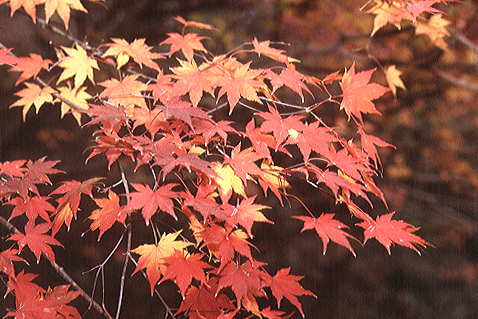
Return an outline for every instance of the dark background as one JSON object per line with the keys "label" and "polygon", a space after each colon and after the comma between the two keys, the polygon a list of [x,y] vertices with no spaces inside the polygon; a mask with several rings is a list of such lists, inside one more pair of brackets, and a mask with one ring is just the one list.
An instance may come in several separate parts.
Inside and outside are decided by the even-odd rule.
{"label": "dark background", "polygon": [[[344,248],[330,243],[326,256],[322,256],[322,243],[316,234],[310,231],[299,234],[301,223],[288,217],[299,214],[300,207],[281,207],[277,205],[265,214],[277,225],[254,225],[255,245],[261,250],[257,259],[268,263],[270,272],[290,265],[292,274],[305,276],[301,283],[318,297],[300,297],[307,318],[478,318],[478,232],[477,223],[478,151],[476,143],[478,135],[477,88],[478,4],[475,0],[441,7],[451,22],[447,52],[437,48],[424,36],[413,36],[413,29],[405,25],[400,32],[391,25],[378,32],[371,43],[370,52],[384,65],[395,64],[402,72],[407,91],[399,90],[396,100],[390,95],[376,103],[383,117],[371,116],[366,118],[366,129],[397,147],[382,151],[383,179],[375,180],[383,190],[395,217],[420,227],[419,235],[436,247],[426,249],[421,256],[404,247],[393,247],[391,256],[375,241],[368,242],[363,249],[357,242],[352,244],[357,253],[356,259]],[[152,1],[144,0],[130,1],[108,0],[105,5],[83,2],[90,14],[73,12],[69,31],[77,38],[98,45],[113,37],[129,40],[145,37],[149,45],[156,46],[164,39],[166,33],[180,31],[180,25],[172,18],[178,16],[214,25],[219,30],[206,34],[212,39],[205,44],[214,54],[220,54],[254,38],[289,43],[286,53],[302,61],[298,66],[301,72],[321,78],[334,71],[348,69],[355,60],[359,71],[377,67],[363,49],[373,26],[373,16],[358,10],[364,3],[349,0],[281,1]],[[20,108],[8,109],[14,101],[16,75],[0,68],[0,161],[46,157],[51,160],[63,160],[57,167],[67,172],[68,178],[82,180],[98,175],[115,178],[117,171],[105,171],[105,161],[99,157],[84,165],[93,128],[80,129],[69,114],[60,120],[59,105],[42,108],[38,115],[29,114],[23,123]],[[91,292],[95,272],[83,273],[104,261],[120,236],[122,227],[114,227],[97,242],[97,233],[88,232],[82,237],[89,225],[84,216],[96,206],[84,197],[82,209],[70,232],[60,231],[58,238],[69,250],[55,249],[57,261],[87,292]],[[0,42],[22,57],[34,52],[55,60],[55,54],[49,41],[57,45],[71,45],[68,41],[19,12],[10,17],[10,9],[3,4],[0,8]],[[127,280],[122,318],[164,318],[164,308],[157,299],[149,296],[149,285],[139,273]],[[123,256],[120,248],[105,268],[105,306],[114,315]],[[311,210],[335,213],[352,227],[352,233],[361,234],[352,225],[346,211],[334,204],[329,196],[303,188],[298,190]],[[35,281],[43,287],[64,283],[44,261],[27,269],[42,275]],[[322,115],[329,119],[329,124],[344,127],[342,133],[349,134],[345,116],[335,110],[324,110]],[[165,282],[159,288],[169,304],[175,308],[179,301],[173,286]],[[134,231],[133,247],[152,240],[141,224]],[[86,311],[87,305],[80,299],[75,302],[84,318],[99,318],[95,311]],[[374,210],[367,210],[372,216],[389,212],[377,202]],[[385,85],[383,77],[378,70],[373,79]],[[95,291],[95,299],[101,301],[101,287]],[[293,309],[287,301],[282,301],[285,310]],[[6,307],[12,306],[8,297],[4,302]],[[1,284],[0,294],[5,294],[5,286]],[[52,26],[60,21],[53,17]],[[55,176],[56,182],[66,176]],[[135,178],[142,179],[141,170]],[[2,228],[1,237],[7,235]]]}

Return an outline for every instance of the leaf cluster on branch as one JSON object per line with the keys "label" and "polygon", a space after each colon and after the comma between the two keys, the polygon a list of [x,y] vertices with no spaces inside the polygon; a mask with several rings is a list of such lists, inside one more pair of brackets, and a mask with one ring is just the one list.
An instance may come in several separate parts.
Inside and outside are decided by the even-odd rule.
{"label": "leaf cluster on branch", "polygon": [[[380,114],[373,102],[388,92],[404,86],[394,65],[384,69],[389,88],[370,82],[374,70],[357,72],[353,63],[345,72],[337,71],[321,79],[300,73],[296,67],[299,62],[269,42],[256,39],[222,55],[214,55],[203,46],[208,37],[188,31],[214,32],[213,26],[176,17],[183,27],[181,33],[170,33],[160,45],[170,48],[168,52],[158,53],[141,38],[130,42],[118,38],[94,48],[80,41],[58,50],[58,61],[52,61],[35,54],[19,58],[12,55],[10,49],[0,49],[0,63],[11,65],[10,72],[21,72],[17,84],[27,86],[16,93],[20,98],[11,107],[22,107],[24,121],[33,105],[37,111],[42,107],[61,102],[61,116],[71,113],[79,124],[96,127],[94,142],[87,160],[99,155],[107,157],[108,167],[122,165],[120,159],[129,159],[136,167],[147,166],[154,183],[131,183],[123,173],[118,183],[98,177],[83,181],[67,180],[47,195],[42,195],[37,185],[51,183],[48,175],[62,173],[54,167],[58,161],[38,160],[19,160],[0,163],[0,196],[2,200],[1,223],[13,233],[7,239],[13,245],[1,253],[0,270],[7,279],[8,293],[15,295],[16,307],[6,317],[25,318],[80,318],[78,311],[67,304],[81,294],[92,304],[98,304],[83,291],[69,291],[68,284],[45,290],[32,282],[36,275],[15,271],[15,265],[27,262],[19,255],[27,248],[33,252],[38,262],[42,256],[56,266],[52,245],[63,246],[54,236],[64,226],[69,230],[85,195],[92,198],[98,208],[88,213],[91,231],[99,230],[98,241],[116,223],[122,224],[125,230],[116,247],[127,237],[124,270],[131,261],[136,267],[129,275],[144,272],[153,295],[158,285],[167,280],[174,282],[183,298],[176,311],[164,303],[168,315],[174,317],[181,313],[190,318],[231,318],[240,312],[266,318],[288,317],[284,312],[261,306],[260,299],[276,299],[277,309],[285,298],[304,316],[300,296],[314,294],[300,285],[302,277],[290,274],[290,267],[270,274],[250,241],[256,222],[273,223],[266,215],[270,207],[260,202],[264,196],[276,196],[277,205],[287,205],[298,200],[307,216],[296,212],[294,217],[304,223],[302,231],[314,230],[322,241],[324,255],[330,241],[345,247],[355,256],[354,242],[364,243],[374,237],[390,253],[391,245],[400,245],[419,251],[429,243],[415,234],[417,228],[403,221],[392,219],[394,212],[374,218],[356,203],[359,197],[372,205],[371,196],[375,196],[387,205],[384,195],[374,181],[381,168],[377,147],[388,147],[392,145],[365,131],[364,114]],[[293,192],[297,181],[326,191],[338,202],[347,206],[354,224],[364,229],[363,241],[346,232],[348,226],[327,212],[309,210]],[[377,1],[369,11],[377,15],[372,35],[388,22],[399,27],[401,19],[418,20],[422,12],[439,13],[432,5],[440,1]],[[79,1],[4,1],[9,3],[13,15],[21,6],[35,22],[35,6],[44,4],[47,22],[56,10],[67,28],[71,9],[86,11]],[[356,141],[346,139],[319,117],[318,109],[337,108],[343,110],[356,130]],[[154,233],[155,241],[131,247],[132,224],[140,221]],[[170,218],[188,220],[183,228],[161,234],[157,226]],[[247,119],[244,127],[218,116],[224,107],[229,113],[242,112]],[[296,94],[303,102],[299,105],[280,100],[281,90]],[[267,68],[256,67],[254,62],[261,56],[274,63]],[[97,83],[97,73],[106,72],[115,73],[116,77]],[[294,162],[286,167],[279,160],[284,154]],[[23,227],[14,225],[24,214],[28,220]],[[110,318],[108,311],[96,305],[95,310]],[[119,318],[123,294],[121,289],[117,312]],[[65,275],[65,279],[78,290],[73,280]],[[262,192],[252,191],[251,184],[257,185]]]}

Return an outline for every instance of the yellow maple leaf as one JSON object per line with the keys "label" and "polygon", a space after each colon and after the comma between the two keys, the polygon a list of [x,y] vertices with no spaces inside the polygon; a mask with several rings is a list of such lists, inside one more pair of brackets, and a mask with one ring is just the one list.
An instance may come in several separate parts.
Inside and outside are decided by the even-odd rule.
{"label": "yellow maple leaf", "polygon": [[218,189],[221,199],[224,203],[228,202],[231,196],[233,191],[242,196],[246,198],[245,192],[244,185],[242,181],[236,174],[230,165],[223,165],[214,161],[212,168],[220,177],[214,178],[215,182],[218,186]]}
{"label": "yellow maple leaf", "polygon": [[145,38],[139,39],[135,39],[132,43],[128,43],[126,40],[117,38],[112,38],[113,43],[105,44],[108,46],[110,46],[106,52],[101,57],[115,56],[117,60],[117,69],[119,69],[128,62],[132,58],[141,68],[143,64],[149,67],[159,71],[159,66],[152,60],[155,59],[165,58],[157,53],[151,52],[149,51],[153,48],[145,44]]}
{"label": "yellow maple leaf", "polygon": [[384,71],[388,85],[392,91],[393,94],[396,98],[397,87],[401,88],[406,91],[406,88],[403,82],[399,76],[403,73],[397,69],[395,65],[391,65],[384,70]]}
{"label": "yellow maple leaf", "polygon": [[[58,87],[58,89],[62,98],[72,103],[76,106],[82,109],[88,109],[88,104],[87,100],[93,97],[85,91],[86,87],[72,88],[69,86],[67,87]],[[65,101],[58,98],[56,101],[61,100],[61,119],[68,112],[70,111],[78,123],[79,126],[81,126],[81,113],[79,112],[73,107]]]}
{"label": "yellow maple leaf", "polygon": [[390,3],[383,1],[376,1],[375,6],[366,12],[370,13],[375,14],[374,25],[372,32],[370,36],[372,36],[381,28],[389,23],[395,25],[400,31],[401,27],[400,22],[403,20],[413,20],[412,14],[405,9],[404,4],[399,3],[394,1]]}
{"label": "yellow maple leaf", "polygon": [[133,253],[141,255],[138,261],[137,266],[133,273],[134,274],[140,270],[146,268],[146,273],[151,286],[151,293],[152,293],[157,282],[166,269],[165,259],[175,254],[175,250],[183,251],[187,247],[194,244],[182,241],[176,241],[176,239],[180,233],[180,231],[174,233],[163,235],[157,244],[144,244],[132,250]]}
{"label": "yellow maple leaf", "polygon": [[26,88],[14,94],[21,97],[21,99],[17,101],[9,107],[24,106],[22,113],[23,115],[23,120],[25,121],[27,113],[32,105],[35,105],[35,111],[37,112],[44,103],[53,103],[53,94],[57,92],[51,87],[47,86],[43,88],[35,84],[26,82]]}
{"label": "yellow maple leaf", "polygon": [[57,65],[64,69],[57,82],[58,83],[64,80],[74,76],[74,87],[80,87],[85,81],[87,76],[93,84],[95,84],[93,74],[93,68],[99,70],[98,66],[97,61],[89,57],[87,53],[81,46],[76,43],[76,49],[70,48],[62,47],[63,51],[65,51],[68,56]]}
{"label": "yellow maple leaf", "polygon": [[446,28],[450,23],[450,22],[442,17],[442,14],[437,14],[431,16],[429,20],[425,22],[419,21],[417,26],[415,30],[415,35],[423,34],[427,35],[434,44],[438,47],[444,50],[447,50],[448,46],[444,38],[450,35]]}
{"label": "yellow maple leaf", "polygon": [[42,0],[45,1],[45,13],[47,24],[49,20],[54,13],[56,11],[61,19],[63,20],[65,27],[68,30],[69,21],[70,17],[70,9],[74,9],[79,11],[88,12],[83,6],[79,0]]}

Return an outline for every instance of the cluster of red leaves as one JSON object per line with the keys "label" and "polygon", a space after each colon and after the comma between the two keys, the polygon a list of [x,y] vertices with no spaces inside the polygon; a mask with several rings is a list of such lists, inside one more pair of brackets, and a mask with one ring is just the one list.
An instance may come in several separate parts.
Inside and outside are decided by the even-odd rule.
{"label": "cluster of red leaves", "polygon": [[[16,310],[8,312],[6,317],[23,318],[48,318],[55,319],[60,316],[64,318],[81,318],[75,307],[66,305],[78,296],[80,292],[69,292],[69,286],[58,286],[52,289],[45,290],[37,285],[32,281],[38,275],[22,272],[16,273],[14,263],[27,261],[19,256],[25,246],[34,254],[38,263],[42,255],[54,262],[55,256],[51,245],[62,246],[59,241],[47,234],[53,226],[49,216],[59,212],[49,201],[50,196],[41,196],[37,188],[38,184],[51,183],[48,175],[62,172],[54,167],[58,161],[45,161],[45,157],[34,162],[21,160],[0,163],[0,197],[5,205],[14,205],[9,220],[25,214],[28,219],[23,232],[17,230],[7,239],[14,242],[18,249],[13,246],[0,253],[0,272],[8,277],[6,296],[11,293],[16,297]],[[42,222],[36,222],[40,218]]]}
{"label": "cluster of red leaves", "polygon": [[[258,222],[273,223],[263,214],[269,207],[256,202],[258,193],[251,194],[248,184],[252,182],[260,186],[264,194],[273,193],[281,203],[294,196],[287,178],[294,176],[330,190],[337,202],[345,204],[364,231],[364,242],[375,237],[389,252],[393,243],[417,250],[428,244],[414,233],[416,228],[402,221],[392,220],[392,213],[374,219],[353,202],[356,196],[370,202],[370,194],[377,196],[386,205],[384,196],[372,179],[381,168],[376,147],[392,146],[363,130],[363,114],[379,113],[372,101],[391,90],[370,81],[374,70],[356,72],[354,64],[342,74],[337,71],[322,80],[301,74],[294,65],[297,61],[266,42],[252,41],[248,49],[236,50],[226,55],[214,56],[203,47],[204,36],[184,31],[190,27],[213,30],[209,25],[176,18],[183,26],[182,33],[171,33],[161,44],[169,46],[169,58],[175,57],[178,65],[165,71],[155,61],[165,56],[152,52],[143,39],[131,42],[116,39],[93,52],[77,43],[75,48],[62,48],[65,56],[53,64],[62,69],[56,87],[26,82],[53,63],[32,54],[29,58],[12,58],[7,50],[0,50],[0,63],[11,64],[11,71],[21,72],[17,83],[25,82],[27,88],[17,93],[22,98],[11,106],[23,106],[24,118],[33,104],[37,110],[46,102],[62,101],[62,115],[70,109],[81,124],[81,113],[88,116],[88,125],[96,125],[95,142],[88,159],[101,154],[106,155],[109,167],[121,157],[130,158],[138,166],[149,165],[155,179],[154,186],[139,183],[131,184],[135,191],[123,193],[110,188],[107,197],[93,198],[99,208],[90,213],[90,230],[99,230],[98,239],[117,222],[126,225],[128,215],[138,213],[147,225],[156,223],[165,213],[177,219],[177,213],[184,214],[189,220],[190,239],[180,235],[180,231],[162,235],[156,243],[141,245],[130,251],[139,256],[134,274],[145,269],[152,293],[157,284],[166,280],[174,280],[183,299],[177,311],[193,318],[230,318],[240,311],[267,318],[283,318],[284,312],[259,307],[257,299],[275,297],[278,308],[284,297],[304,315],[298,296],[314,295],[299,284],[301,277],[288,274],[290,269],[281,269],[274,276],[268,273],[265,265],[253,257],[249,240],[253,235],[253,225]],[[65,223],[68,230],[77,213],[82,193],[93,197],[93,188],[99,177],[83,181],[67,181],[47,196],[40,196],[36,184],[50,182],[48,175],[57,173],[54,162],[42,159],[35,162],[17,161],[0,163],[0,198],[13,207],[10,219],[25,214],[29,220],[23,233],[16,233],[9,237],[18,247],[2,251],[0,270],[9,278],[8,288],[17,298],[17,310],[7,315],[18,317],[33,317],[44,311],[69,317],[79,317],[66,303],[78,296],[63,285],[47,292],[33,283],[31,274],[15,273],[14,262],[24,262],[19,253],[27,245],[39,261],[42,255],[54,261],[53,245],[62,245],[53,237]],[[294,216],[305,223],[302,231],[313,229],[322,240],[324,254],[330,241],[343,246],[355,255],[346,226],[331,214],[309,212],[310,216]],[[360,143],[345,140],[312,112],[319,107],[338,105],[356,125]],[[213,119],[214,107],[207,100],[215,100],[217,105],[228,106],[230,114],[239,107],[255,111],[243,131],[229,121]],[[288,105],[278,100],[275,92],[287,89],[295,93],[304,101],[306,96],[317,99],[313,90],[325,94],[327,98],[309,107],[293,106],[286,116],[278,110]],[[375,2],[379,9],[405,6],[414,18],[422,12],[437,12],[430,6],[439,1]],[[265,56],[277,64],[269,68],[254,68],[252,61],[240,62],[239,55]],[[96,85],[93,70],[111,69],[112,64],[119,76]],[[280,154],[294,156],[295,164],[287,168],[274,163]],[[87,79],[101,91],[95,104],[86,90]],[[137,67],[157,72],[155,79],[143,76]],[[342,94],[333,97],[327,88],[332,85],[340,86]],[[50,202],[53,195],[61,195],[56,201],[56,208]],[[373,33],[385,24],[377,21]],[[392,90],[400,84],[388,84]],[[400,21],[386,18],[395,25]],[[121,197],[129,199],[122,204]]]}

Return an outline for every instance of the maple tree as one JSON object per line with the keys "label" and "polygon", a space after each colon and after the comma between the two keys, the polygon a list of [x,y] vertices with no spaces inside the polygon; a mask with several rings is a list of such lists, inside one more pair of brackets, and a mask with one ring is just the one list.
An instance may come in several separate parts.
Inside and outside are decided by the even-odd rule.
{"label": "maple tree", "polygon": [[[9,65],[12,72],[21,72],[16,84],[27,86],[14,94],[21,98],[10,107],[23,107],[23,120],[27,121],[30,108],[34,105],[36,110],[61,102],[61,116],[73,115],[78,124],[96,128],[88,160],[105,155],[108,168],[118,164],[122,173],[119,182],[97,176],[83,181],[66,180],[47,194],[42,194],[44,184],[51,184],[50,175],[64,173],[54,166],[59,162],[44,159],[0,162],[0,197],[3,209],[0,221],[12,234],[5,239],[13,244],[1,253],[0,270],[7,279],[7,293],[15,296],[15,308],[5,316],[17,318],[80,318],[80,313],[68,303],[81,295],[101,314],[110,319],[110,313],[84,291],[56,263],[52,246],[64,246],[54,237],[65,226],[68,231],[78,214],[83,195],[90,197],[98,208],[88,213],[89,230],[98,232],[98,242],[118,222],[125,230],[118,243],[128,236],[124,257],[125,274],[131,261],[136,267],[121,279],[141,273],[147,278],[151,294],[157,293],[172,319],[180,314],[190,318],[231,318],[238,314],[269,318],[286,318],[289,314],[273,309],[272,296],[279,306],[285,298],[305,317],[299,297],[316,295],[300,285],[302,277],[290,274],[290,268],[284,268],[271,275],[251,241],[256,223],[275,223],[266,216],[270,206],[260,203],[265,196],[273,194],[277,205],[285,206],[297,200],[309,217],[296,212],[292,217],[304,223],[301,231],[314,230],[322,242],[324,255],[330,241],[344,247],[356,256],[355,243],[365,243],[374,238],[390,252],[394,244],[418,251],[430,244],[416,234],[417,228],[401,220],[392,219],[394,212],[373,218],[359,203],[361,198],[371,205],[372,194],[387,206],[386,198],[373,179],[382,172],[377,147],[393,146],[366,131],[365,114],[380,114],[373,101],[405,87],[396,66],[379,66],[389,87],[370,81],[376,70],[356,71],[354,63],[321,79],[300,73],[295,65],[301,63],[267,41],[253,40],[223,55],[215,55],[204,47],[208,37],[188,31],[215,32],[213,26],[176,17],[177,22],[182,25],[182,33],[169,33],[160,46],[169,48],[167,52],[157,52],[141,38],[130,42],[117,38],[96,47],[76,39],[70,47],[58,46],[58,61],[51,61],[33,53],[28,57],[15,57],[9,48],[0,50],[0,63]],[[404,20],[416,24],[416,34],[427,34],[437,46],[443,47],[447,32],[439,10],[432,6],[446,1],[375,1],[369,1],[367,11],[376,16],[370,38],[389,23],[399,28]],[[347,232],[349,226],[328,212],[311,212],[294,192],[293,180],[324,190],[349,210],[353,224],[363,229],[363,241]],[[64,0],[24,1],[0,0],[9,4],[12,15],[21,8],[36,22],[36,5],[44,5],[47,24],[56,11],[67,30],[71,10],[87,11],[79,1]],[[46,258],[69,284],[45,289],[32,282],[37,275],[15,271],[15,265],[25,263],[25,245],[40,260]],[[347,139],[321,119],[317,111],[325,107],[343,110],[356,131],[357,141]],[[156,287],[165,281],[173,281],[182,299],[175,309],[164,303]],[[148,167],[152,183],[130,181],[123,173],[122,160],[133,162],[135,168]],[[149,228],[155,239],[132,248],[133,223]],[[229,113],[244,112],[247,124],[242,127],[233,121],[217,118],[220,109],[226,109]],[[292,104],[279,98],[282,90],[298,95],[302,104]],[[182,230],[171,226],[169,232],[160,234],[159,225],[168,224],[170,217],[182,223]],[[267,58],[274,66],[256,67],[254,61],[260,57]],[[115,75],[99,83],[98,72],[108,72]],[[286,168],[278,159],[284,155],[292,159]],[[121,289],[116,318],[120,316],[123,293]],[[44,72],[50,81],[45,82],[39,72]]]}

